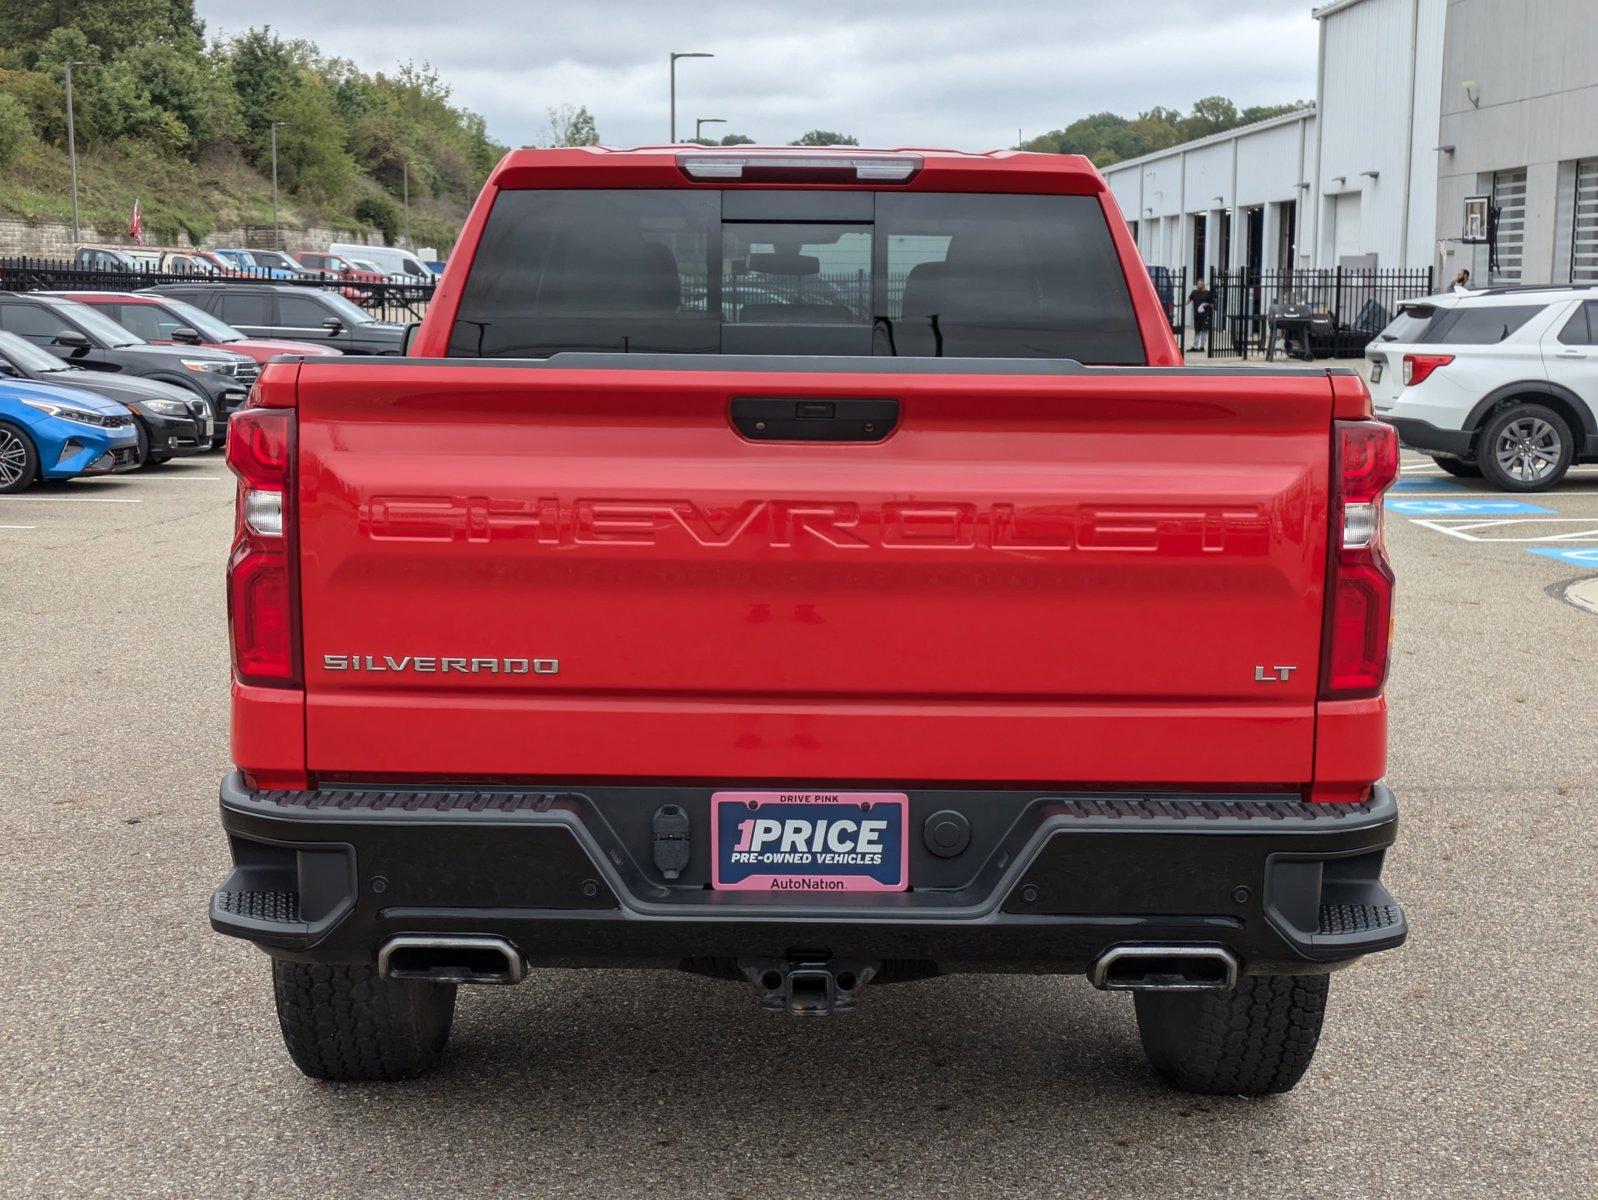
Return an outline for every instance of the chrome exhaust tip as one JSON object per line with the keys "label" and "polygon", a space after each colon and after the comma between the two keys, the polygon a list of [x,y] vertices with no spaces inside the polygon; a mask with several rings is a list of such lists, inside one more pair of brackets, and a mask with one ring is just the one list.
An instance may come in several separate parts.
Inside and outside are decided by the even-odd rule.
{"label": "chrome exhaust tip", "polygon": [[1238,962],[1229,950],[1218,946],[1169,945],[1127,945],[1113,947],[1095,961],[1088,974],[1093,986],[1101,990],[1164,991],[1232,990],[1237,984]]}
{"label": "chrome exhaust tip", "polygon": [[441,983],[506,985],[520,982],[525,976],[525,959],[507,939],[491,936],[402,935],[391,939],[378,951],[378,973],[383,979],[416,980]]}

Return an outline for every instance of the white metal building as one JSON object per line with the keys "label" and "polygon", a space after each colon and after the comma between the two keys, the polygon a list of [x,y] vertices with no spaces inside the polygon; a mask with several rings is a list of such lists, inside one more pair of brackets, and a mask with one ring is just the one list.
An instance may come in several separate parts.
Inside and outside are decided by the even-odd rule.
{"label": "white metal building", "polygon": [[1247,266],[1265,270],[1294,267],[1421,267],[1435,264],[1438,148],[1446,0],[1334,0],[1313,12],[1320,38],[1315,106],[1106,168],[1105,174],[1148,263],[1190,271]]}
{"label": "white metal building", "polygon": [[[1441,172],[1435,220],[1443,279],[1451,278],[1460,267],[1468,267],[1477,283],[1598,283],[1598,2],[1592,0],[1452,0],[1448,6],[1438,159]],[[1464,239],[1469,198],[1486,198],[1496,213],[1494,246]]]}

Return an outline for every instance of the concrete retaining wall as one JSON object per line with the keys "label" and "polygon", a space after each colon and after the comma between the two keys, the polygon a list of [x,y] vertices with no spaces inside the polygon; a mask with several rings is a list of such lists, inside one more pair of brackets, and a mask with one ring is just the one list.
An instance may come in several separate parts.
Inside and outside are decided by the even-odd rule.
{"label": "concrete retaining wall", "polygon": [[[34,224],[15,218],[0,218],[0,256],[20,256],[71,259],[74,249],[69,225],[54,222]],[[290,252],[306,250],[324,250],[332,242],[354,242],[364,244],[381,244],[380,234],[362,234],[322,227],[311,227],[303,230],[282,227],[283,247]],[[247,245],[245,230],[241,228],[215,230],[200,243],[205,247],[228,246],[241,247]],[[81,225],[82,243],[122,245],[128,241],[122,228],[101,232],[91,225]],[[185,238],[170,248],[186,247],[190,242]]]}

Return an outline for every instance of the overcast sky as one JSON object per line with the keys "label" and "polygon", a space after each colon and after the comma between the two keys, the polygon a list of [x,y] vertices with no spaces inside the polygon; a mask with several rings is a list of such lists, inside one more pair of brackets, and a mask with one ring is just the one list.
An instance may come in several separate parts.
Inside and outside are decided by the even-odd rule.
{"label": "overcast sky", "polygon": [[1308,0],[924,0],[885,2],[702,0],[689,4],[642,0],[571,0],[557,4],[488,0],[197,0],[211,37],[269,23],[286,36],[309,38],[326,52],[378,71],[409,59],[431,62],[452,87],[457,102],[486,116],[491,136],[509,145],[535,144],[545,136],[548,107],[563,103],[588,105],[605,144],[621,146],[665,141],[668,122],[667,52],[714,51],[715,59],[678,62],[678,136],[692,136],[694,117],[724,117],[728,125],[708,128],[781,144],[816,126],[854,134],[865,145],[921,144],[976,150],[1012,145],[1018,128],[1027,138],[1101,109],[1131,114],[1156,104],[1185,109],[1196,97],[1220,93],[1242,105],[1313,99],[1316,32]]}

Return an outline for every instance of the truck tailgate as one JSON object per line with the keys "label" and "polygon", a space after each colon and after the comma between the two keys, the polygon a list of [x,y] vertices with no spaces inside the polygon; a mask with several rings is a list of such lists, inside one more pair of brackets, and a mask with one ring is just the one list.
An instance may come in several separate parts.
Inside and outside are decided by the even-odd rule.
{"label": "truck tailgate", "polygon": [[[325,778],[413,772],[439,778],[1097,782],[1239,786],[1300,783],[1311,778],[1325,564],[1332,390],[1325,374],[1103,369],[1044,375],[757,370],[728,359],[705,369],[572,369],[553,364],[342,360],[299,370],[300,569],[309,769]],[[749,397],[815,403],[884,398],[899,402],[898,427],[881,442],[753,441],[733,427],[732,401]]]}

